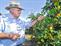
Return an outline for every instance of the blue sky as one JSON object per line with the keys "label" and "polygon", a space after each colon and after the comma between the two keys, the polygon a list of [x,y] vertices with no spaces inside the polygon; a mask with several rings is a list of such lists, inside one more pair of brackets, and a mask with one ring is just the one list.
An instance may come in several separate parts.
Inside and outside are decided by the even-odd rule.
{"label": "blue sky", "polygon": [[[21,5],[24,9],[25,10],[23,10],[21,15],[23,15],[21,16],[26,18],[31,12],[32,12],[36,14],[36,13],[41,12],[42,9],[41,8],[45,5],[46,1],[47,0],[17,0]],[[8,12],[5,8],[9,3],[11,0],[0,0],[0,13],[5,14],[9,13]]]}

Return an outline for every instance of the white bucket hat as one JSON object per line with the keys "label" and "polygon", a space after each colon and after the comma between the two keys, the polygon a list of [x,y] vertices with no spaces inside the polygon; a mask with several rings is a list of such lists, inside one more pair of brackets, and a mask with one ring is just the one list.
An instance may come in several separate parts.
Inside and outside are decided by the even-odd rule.
{"label": "white bucket hat", "polygon": [[15,8],[19,8],[20,10],[24,10],[23,9],[20,4],[21,3],[15,2],[10,2],[9,6],[8,6],[4,9],[10,10],[8,9]]}

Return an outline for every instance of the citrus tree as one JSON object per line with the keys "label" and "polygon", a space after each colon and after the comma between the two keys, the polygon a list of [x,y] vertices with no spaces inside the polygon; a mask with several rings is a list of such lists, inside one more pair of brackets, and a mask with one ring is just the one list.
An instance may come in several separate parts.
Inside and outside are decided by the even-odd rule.
{"label": "citrus tree", "polygon": [[42,15],[46,15],[44,19],[42,21],[38,21],[34,26],[29,29],[27,29],[27,32],[30,34],[32,34],[32,39],[30,40],[33,40],[33,38],[36,44],[35,46],[61,46],[61,0],[46,0],[46,4],[43,8],[42,12],[37,14],[36,17],[34,14],[30,14],[32,15],[28,18],[31,18],[33,20],[37,19],[38,16]]}

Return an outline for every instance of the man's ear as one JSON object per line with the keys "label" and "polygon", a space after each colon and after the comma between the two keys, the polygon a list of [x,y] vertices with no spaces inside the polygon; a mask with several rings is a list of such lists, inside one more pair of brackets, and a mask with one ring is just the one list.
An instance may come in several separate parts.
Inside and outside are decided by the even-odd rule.
{"label": "man's ear", "polygon": [[13,13],[13,9],[9,9],[9,12],[12,13]]}

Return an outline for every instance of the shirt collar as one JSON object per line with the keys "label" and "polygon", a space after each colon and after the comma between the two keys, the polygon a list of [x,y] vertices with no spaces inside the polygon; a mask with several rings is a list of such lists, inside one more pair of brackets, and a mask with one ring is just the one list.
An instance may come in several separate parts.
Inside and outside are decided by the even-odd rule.
{"label": "shirt collar", "polygon": [[13,15],[9,13],[9,16],[8,17],[12,19],[18,20],[20,20],[19,16],[17,19],[15,19]]}
{"label": "shirt collar", "polygon": [[14,21],[22,23],[20,22],[22,22],[21,17],[19,17],[16,19],[15,20],[14,15],[13,17],[11,13],[9,16],[9,18],[14,20]]}

